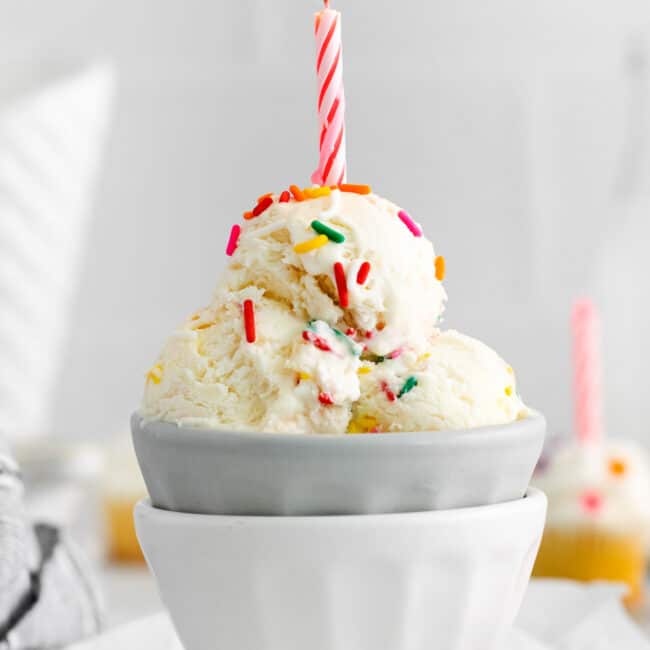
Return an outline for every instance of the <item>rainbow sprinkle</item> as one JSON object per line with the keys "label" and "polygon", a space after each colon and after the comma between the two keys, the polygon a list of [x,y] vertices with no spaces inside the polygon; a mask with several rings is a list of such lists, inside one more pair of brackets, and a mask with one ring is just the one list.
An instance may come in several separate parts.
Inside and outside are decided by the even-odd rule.
{"label": "rainbow sprinkle", "polygon": [[314,219],[311,224],[312,229],[319,234],[325,235],[329,240],[339,244],[345,241],[344,235],[328,226],[320,221]]}
{"label": "rainbow sprinkle", "polygon": [[302,334],[303,339],[308,342],[313,343],[315,347],[323,351],[332,351],[332,349],[328,343],[324,338],[317,335],[311,331],[305,330]]}
{"label": "rainbow sprinkle", "polygon": [[603,498],[600,493],[594,490],[586,490],[580,497],[580,501],[583,509],[587,512],[596,514],[601,508],[603,504]]}
{"label": "rainbow sprinkle", "polygon": [[372,191],[370,185],[356,184],[341,184],[339,187],[340,191],[344,192],[360,194],[361,195],[369,195]]}
{"label": "rainbow sprinkle", "polygon": [[363,375],[371,373],[372,369],[371,367],[367,366],[362,366],[358,368],[357,373],[359,375]]}
{"label": "rainbow sprinkle", "polygon": [[256,217],[260,215],[274,203],[272,196],[266,196],[256,205],[252,212],[253,217]]}
{"label": "rainbow sprinkle", "polygon": [[290,192],[285,190],[281,194],[279,200],[280,203],[286,203],[290,201],[291,196]]}
{"label": "rainbow sprinkle", "polygon": [[289,189],[291,193],[296,201],[300,202],[305,200],[305,196],[300,188],[296,185],[291,185]]}
{"label": "rainbow sprinkle", "polygon": [[378,428],[378,421],[374,416],[368,415],[358,415],[356,418],[352,419],[348,425],[348,434],[362,434],[369,433]]}
{"label": "rainbow sprinkle", "polygon": [[312,239],[299,243],[294,246],[294,251],[298,254],[304,254],[317,249],[327,244],[329,241],[328,237],[324,235],[319,235]]}
{"label": "rainbow sprinkle", "polygon": [[421,228],[419,226],[403,209],[398,212],[398,216],[401,220],[415,237],[421,237],[423,233]]}
{"label": "rainbow sprinkle", "polygon": [[154,365],[147,374],[147,380],[157,385],[161,383],[162,377],[162,366],[159,364]]}
{"label": "rainbow sprinkle", "polygon": [[409,376],[406,380],[404,384],[398,394],[398,398],[400,398],[404,395],[411,391],[412,389],[418,385],[418,379],[414,376]]}
{"label": "rainbow sprinkle", "polygon": [[329,186],[324,186],[320,187],[316,187],[304,188],[303,191],[304,196],[309,199],[313,199],[321,197],[328,196],[331,194],[331,190]]}
{"label": "rainbow sprinkle", "polygon": [[382,381],[380,385],[382,390],[385,394],[388,401],[393,402],[397,399],[395,394],[390,388],[387,382],[386,381]]}
{"label": "rainbow sprinkle", "polygon": [[326,405],[333,405],[334,403],[333,397],[328,393],[326,392],[320,392],[318,396],[318,399],[321,404]]}
{"label": "rainbow sprinkle", "polygon": [[362,285],[365,283],[368,277],[371,267],[370,263],[368,261],[364,261],[361,265],[357,274],[357,279],[356,277],[357,284]]}
{"label": "rainbow sprinkle", "polygon": [[608,465],[609,473],[615,476],[622,476],[626,473],[627,469],[627,465],[625,461],[619,458],[610,458]]}
{"label": "rainbow sprinkle", "polygon": [[435,271],[435,276],[438,281],[443,281],[445,277],[445,258],[442,256],[437,256],[434,261]]}
{"label": "rainbow sprinkle", "polygon": [[241,228],[238,224],[232,225],[232,227],[226,249],[226,255],[232,256],[236,249],[238,244],[238,240],[241,232]]}
{"label": "rainbow sprinkle", "polygon": [[347,308],[349,305],[349,294],[345,272],[343,266],[339,261],[334,264],[334,273],[339,299],[339,303],[342,308]]}
{"label": "rainbow sprinkle", "polygon": [[256,338],[255,313],[253,300],[246,299],[243,304],[244,322],[247,342],[251,343],[255,342]]}
{"label": "rainbow sprinkle", "polygon": [[505,387],[504,391],[507,396],[512,396],[513,392],[513,390],[512,386],[509,386]]}

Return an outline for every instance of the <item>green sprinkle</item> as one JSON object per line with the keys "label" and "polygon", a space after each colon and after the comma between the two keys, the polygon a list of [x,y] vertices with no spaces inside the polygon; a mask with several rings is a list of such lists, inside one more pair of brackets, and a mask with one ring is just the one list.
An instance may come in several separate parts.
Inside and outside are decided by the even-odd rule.
{"label": "green sprinkle", "polygon": [[344,235],[337,231],[331,228],[325,224],[317,220],[312,221],[311,226],[315,232],[319,234],[324,235],[330,240],[336,243],[343,243],[345,239]]}
{"label": "green sprinkle", "polygon": [[418,383],[418,379],[414,376],[409,376],[406,380],[404,384],[398,394],[398,398],[400,398],[404,395],[412,390]]}

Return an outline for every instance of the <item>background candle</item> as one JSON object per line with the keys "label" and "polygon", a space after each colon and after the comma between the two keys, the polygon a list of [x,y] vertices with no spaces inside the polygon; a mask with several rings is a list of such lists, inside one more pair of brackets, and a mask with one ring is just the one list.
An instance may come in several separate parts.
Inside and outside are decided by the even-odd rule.
{"label": "background candle", "polygon": [[317,51],[318,101],[318,111],[320,130],[320,149],[319,166],[312,176],[312,181],[321,185],[336,185],[346,181],[345,126],[344,120],[345,104],[342,64],[341,14],[329,8],[329,2],[325,1],[325,10],[317,13],[315,27]]}
{"label": "background candle", "polygon": [[600,439],[602,432],[602,399],[601,376],[600,335],[599,319],[595,305],[588,298],[576,302],[573,307],[572,324],[574,343],[573,357],[574,363],[575,423],[576,435],[581,442],[593,442]]}

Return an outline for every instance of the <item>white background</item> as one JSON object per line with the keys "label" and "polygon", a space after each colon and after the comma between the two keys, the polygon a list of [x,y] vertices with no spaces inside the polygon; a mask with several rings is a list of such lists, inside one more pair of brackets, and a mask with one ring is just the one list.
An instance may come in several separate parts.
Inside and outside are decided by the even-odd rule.
{"label": "white background", "polygon": [[[350,181],[368,183],[413,213],[447,260],[449,303],[445,323],[487,341],[515,366],[524,399],[546,413],[554,431],[571,430],[571,390],[568,319],[571,300],[585,291],[596,296],[604,310],[608,420],[612,432],[648,437],[647,372],[650,352],[644,339],[650,317],[648,267],[650,241],[645,198],[650,101],[644,101],[650,6],[642,1],[532,0],[331,0],[344,14],[344,46]],[[58,434],[104,434],[126,428],[129,414],[139,402],[145,373],[165,337],[186,314],[206,302],[225,259],[223,251],[229,227],[258,195],[294,183],[307,184],[317,160],[317,143],[312,15],[320,6],[316,0],[20,0],[0,9],[0,79],[31,78],[98,58],[114,61],[118,75],[117,101],[66,358],[58,386],[51,431]]]}

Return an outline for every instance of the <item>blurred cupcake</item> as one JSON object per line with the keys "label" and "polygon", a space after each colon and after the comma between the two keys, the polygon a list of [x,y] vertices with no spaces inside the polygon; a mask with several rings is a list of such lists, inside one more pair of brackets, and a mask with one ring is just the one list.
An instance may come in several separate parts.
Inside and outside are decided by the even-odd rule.
{"label": "blurred cupcake", "polygon": [[603,580],[626,583],[629,588],[625,601],[629,608],[637,608],[644,600],[643,587],[646,569],[646,552],[650,538],[650,467],[645,452],[631,442],[595,442],[568,444],[540,465],[533,480],[534,484],[545,492],[548,498],[547,524],[533,574],[539,577],[563,577],[582,581]]}
{"label": "blurred cupcake", "polygon": [[110,559],[117,562],[140,562],[145,561],[134,529],[133,512],[135,504],[146,495],[146,490],[130,440],[125,436],[120,436],[109,447],[107,452],[102,494],[103,508],[106,522],[107,550]]}

